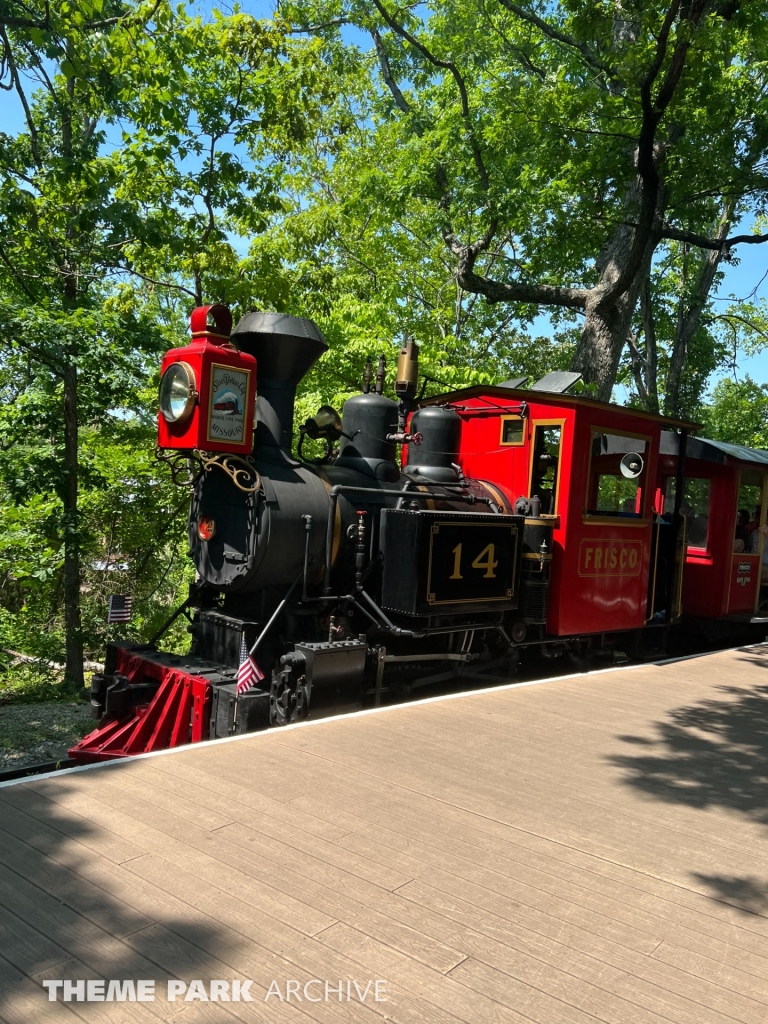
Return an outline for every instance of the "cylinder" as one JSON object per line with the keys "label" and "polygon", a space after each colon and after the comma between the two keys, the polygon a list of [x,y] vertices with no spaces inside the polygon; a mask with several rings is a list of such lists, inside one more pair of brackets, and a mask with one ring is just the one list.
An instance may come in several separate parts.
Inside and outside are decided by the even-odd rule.
{"label": "cylinder", "polygon": [[413,416],[410,423],[410,432],[413,436],[419,433],[423,435],[423,442],[419,445],[413,444],[409,445],[406,472],[411,476],[434,482],[450,482],[457,479],[457,473],[453,465],[458,459],[462,422],[460,416],[453,409],[437,406],[428,406],[417,411]]}

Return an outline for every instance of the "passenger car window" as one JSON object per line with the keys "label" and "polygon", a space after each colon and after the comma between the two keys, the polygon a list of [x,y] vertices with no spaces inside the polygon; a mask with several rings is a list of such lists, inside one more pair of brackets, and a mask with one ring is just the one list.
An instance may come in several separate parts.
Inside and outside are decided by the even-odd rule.
{"label": "passenger car window", "polygon": [[646,472],[646,453],[647,443],[644,439],[592,430],[590,471],[586,508],[587,514],[628,518],[639,518],[643,510],[643,489]]}
{"label": "passenger car window", "polygon": [[[686,532],[688,549],[706,549],[707,545],[711,494],[711,480],[706,478],[684,478],[680,508],[681,513],[686,516],[687,528]],[[670,516],[674,513],[676,484],[675,478],[669,477],[665,483],[664,516]]]}
{"label": "passenger car window", "polygon": [[746,470],[740,473],[737,507],[737,516],[734,540],[734,553],[757,553],[759,545],[759,534],[756,529],[761,525],[763,473]]}

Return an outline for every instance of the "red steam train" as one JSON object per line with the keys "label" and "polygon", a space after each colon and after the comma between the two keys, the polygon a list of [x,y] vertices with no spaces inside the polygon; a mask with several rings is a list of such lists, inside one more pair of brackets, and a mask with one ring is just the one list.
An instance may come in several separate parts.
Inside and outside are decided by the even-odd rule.
{"label": "red steam train", "polygon": [[[292,452],[295,387],[328,346],[313,322],[278,314],[248,313],[233,330],[228,309],[217,305],[193,311],[191,345],[166,353],[161,373],[158,452],[190,492],[189,543],[198,579],[180,613],[190,617],[191,652],[180,657],[151,644],[109,644],[104,673],[93,677],[92,703],[99,726],[69,752],[80,763],[117,758],[292,722],[308,715],[313,687],[356,686],[376,704],[399,688],[463,676],[490,682],[509,680],[526,648],[580,660],[611,649],[660,649],[670,629],[684,620],[741,628],[768,621],[760,614],[766,520],[768,453],[695,437],[696,425],[569,394],[579,375],[555,372],[532,384],[525,377],[424,398],[418,391],[418,348],[411,341],[401,350],[392,399],[384,395],[386,365],[367,366],[361,394],[346,401],[341,417],[327,405],[301,426],[298,451]],[[224,388],[241,397],[244,415],[217,418],[215,405]],[[323,442],[325,455],[311,460],[302,454],[307,437]]]}

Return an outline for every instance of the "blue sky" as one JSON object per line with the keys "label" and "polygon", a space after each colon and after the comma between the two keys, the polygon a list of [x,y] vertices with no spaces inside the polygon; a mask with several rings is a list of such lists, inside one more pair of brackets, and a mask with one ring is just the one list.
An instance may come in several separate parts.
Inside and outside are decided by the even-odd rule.
{"label": "blue sky", "polygon": [[[757,245],[743,245],[736,250],[740,261],[737,266],[726,265],[724,278],[715,296],[715,302],[723,308],[735,300],[768,298],[768,243]],[[762,352],[750,357],[740,352],[737,357],[737,375],[740,379],[749,374],[758,384],[768,384],[768,348]],[[0,113],[0,131],[14,134],[23,127],[23,118],[20,106],[11,93],[3,92]],[[259,17],[269,17],[275,5],[273,0],[244,0],[240,4],[240,9]],[[231,4],[202,1],[188,5],[205,17],[214,6],[225,11],[233,9]],[[535,334],[548,334],[550,329],[547,315],[543,312],[534,322],[532,329]],[[354,31],[355,41],[364,46],[368,45],[368,37]],[[749,224],[742,224],[734,233],[749,231]],[[712,383],[727,371],[723,371],[713,379]]]}

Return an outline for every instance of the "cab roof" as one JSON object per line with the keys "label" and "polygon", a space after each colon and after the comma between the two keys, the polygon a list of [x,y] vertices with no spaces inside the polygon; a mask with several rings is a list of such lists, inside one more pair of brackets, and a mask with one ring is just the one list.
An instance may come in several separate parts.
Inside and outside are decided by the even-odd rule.
{"label": "cab roof", "polygon": [[701,428],[701,424],[690,421],[663,416],[642,410],[599,401],[587,396],[557,393],[521,388],[514,388],[501,384],[495,385],[476,385],[423,399],[419,403],[420,407],[435,404],[456,404],[457,400],[493,398],[507,402],[530,402],[568,408],[588,408],[602,411],[613,416],[629,416],[655,422],[664,427],[681,429],[693,434]]}

